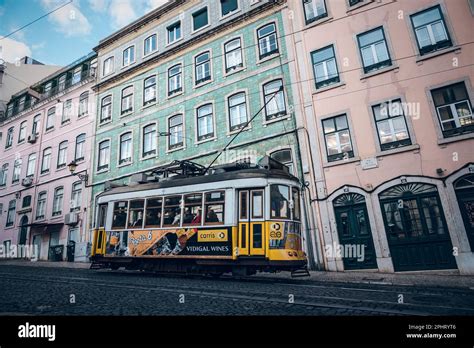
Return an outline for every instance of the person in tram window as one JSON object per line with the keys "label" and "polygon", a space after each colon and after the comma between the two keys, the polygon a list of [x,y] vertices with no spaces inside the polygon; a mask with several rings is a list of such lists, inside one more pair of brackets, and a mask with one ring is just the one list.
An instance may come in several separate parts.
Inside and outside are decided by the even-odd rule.
{"label": "person in tram window", "polygon": [[211,208],[209,208],[206,220],[208,222],[219,222],[219,219],[217,215],[213,209]]}
{"label": "person in tram window", "polygon": [[141,227],[143,223],[142,212],[138,212],[137,214],[137,218],[135,222],[134,220],[133,227]]}
{"label": "person in tram window", "polygon": [[172,220],[172,225],[179,225],[180,223],[181,218],[181,214],[179,211],[174,217],[173,222]]}
{"label": "person in tram window", "polygon": [[186,210],[183,219],[183,224],[185,224],[192,223],[194,216],[191,210],[191,208],[186,208]]}
{"label": "person in tram window", "polygon": [[192,220],[191,223],[193,225],[201,225],[201,218],[202,220],[201,216],[202,216],[201,212],[201,208],[198,208],[196,214]]}

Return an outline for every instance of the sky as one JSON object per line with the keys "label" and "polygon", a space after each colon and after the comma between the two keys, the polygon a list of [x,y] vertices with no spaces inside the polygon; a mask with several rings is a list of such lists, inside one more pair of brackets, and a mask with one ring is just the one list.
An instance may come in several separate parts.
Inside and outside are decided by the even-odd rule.
{"label": "sky", "polygon": [[19,28],[72,0],[0,0],[0,58],[14,64],[15,59],[29,56],[45,64],[65,66],[90,53],[99,41],[141,16],[168,1],[166,0],[76,0],[25,28],[9,37],[4,37]]}

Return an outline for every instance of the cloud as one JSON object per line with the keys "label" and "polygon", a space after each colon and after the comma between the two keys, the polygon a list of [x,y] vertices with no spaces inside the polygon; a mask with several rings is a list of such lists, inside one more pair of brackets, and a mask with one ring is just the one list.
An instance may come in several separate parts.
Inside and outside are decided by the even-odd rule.
{"label": "cloud", "polygon": [[110,2],[111,1],[105,0],[89,0],[89,5],[91,9],[95,12],[103,13],[106,12],[107,9]]}
{"label": "cloud", "polygon": [[115,29],[121,28],[127,25],[142,15],[168,2],[168,0],[89,0],[88,2],[91,10],[97,13],[106,13],[111,19],[111,26]]}
{"label": "cloud", "polygon": [[161,6],[167,2],[169,1],[167,0],[147,0],[147,6],[145,10],[145,13],[150,11]]}
{"label": "cloud", "polygon": [[[90,34],[92,27],[88,20],[80,10],[79,8],[72,3],[71,3],[48,15],[48,20],[55,25],[54,29],[59,32],[64,34],[67,37],[80,36]],[[59,7],[64,4],[64,0],[41,0],[41,4],[44,9],[48,11],[51,11]]]}
{"label": "cloud", "polygon": [[13,63],[18,59],[20,59],[26,56],[31,56],[31,49],[27,45],[22,42],[7,38],[0,37],[0,58],[8,62]]}

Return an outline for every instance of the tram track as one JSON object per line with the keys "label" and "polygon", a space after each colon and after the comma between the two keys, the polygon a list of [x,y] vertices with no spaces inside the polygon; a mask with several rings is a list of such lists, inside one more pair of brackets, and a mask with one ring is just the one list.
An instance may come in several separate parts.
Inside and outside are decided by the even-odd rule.
{"label": "tram track", "polygon": [[[288,306],[302,306],[316,308],[326,308],[352,311],[360,314],[387,315],[432,315],[434,310],[448,310],[453,308],[444,306],[421,304],[397,304],[396,302],[375,300],[349,298],[345,297],[313,295],[304,294],[293,291],[294,299],[291,303],[288,299],[288,292],[274,290],[271,294],[253,289],[248,290],[224,289],[218,286],[220,282],[208,283],[199,287],[155,284],[138,284],[134,282],[124,282],[122,278],[120,284],[114,283],[115,277],[109,278],[103,276],[99,279],[91,277],[49,276],[38,277],[24,276],[12,273],[0,272],[0,278],[16,281],[43,282],[72,285],[91,286],[128,290],[151,292],[163,292],[193,296],[231,300],[247,301],[265,303],[275,303]],[[456,308],[459,314],[474,315],[474,308]],[[296,285],[298,284],[277,283],[274,285]],[[380,308],[380,306],[390,306],[393,308]]]}

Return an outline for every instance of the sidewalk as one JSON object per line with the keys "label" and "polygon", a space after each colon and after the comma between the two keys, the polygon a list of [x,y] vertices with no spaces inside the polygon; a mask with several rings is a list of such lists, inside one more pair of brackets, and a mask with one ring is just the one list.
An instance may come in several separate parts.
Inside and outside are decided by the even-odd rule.
{"label": "sidewalk", "polygon": [[[349,283],[367,284],[412,286],[431,287],[442,287],[469,288],[474,291],[474,276],[469,276],[459,275],[457,271],[434,271],[414,272],[392,273],[367,272],[359,271],[333,272],[319,271],[311,271],[310,277],[292,278],[288,272],[275,273],[260,273],[252,277],[259,278],[272,278],[294,280],[322,282]],[[26,260],[0,260],[0,267],[2,265],[57,268],[90,269],[90,262],[61,262],[39,261],[33,262]]]}
{"label": "sidewalk", "polygon": [[292,278],[287,273],[269,274],[260,274],[259,277],[272,277],[286,279],[295,279],[308,280],[318,282],[331,282],[352,283],[367,284],[390,285],[410,286],[431,287],[442,287],[469,288],[474,291],[474,276],[459,275],[458,271],[428,271],[412,272],[390,273],[355,271],[338,272],[316,271],[311,271],[310,277]]}

